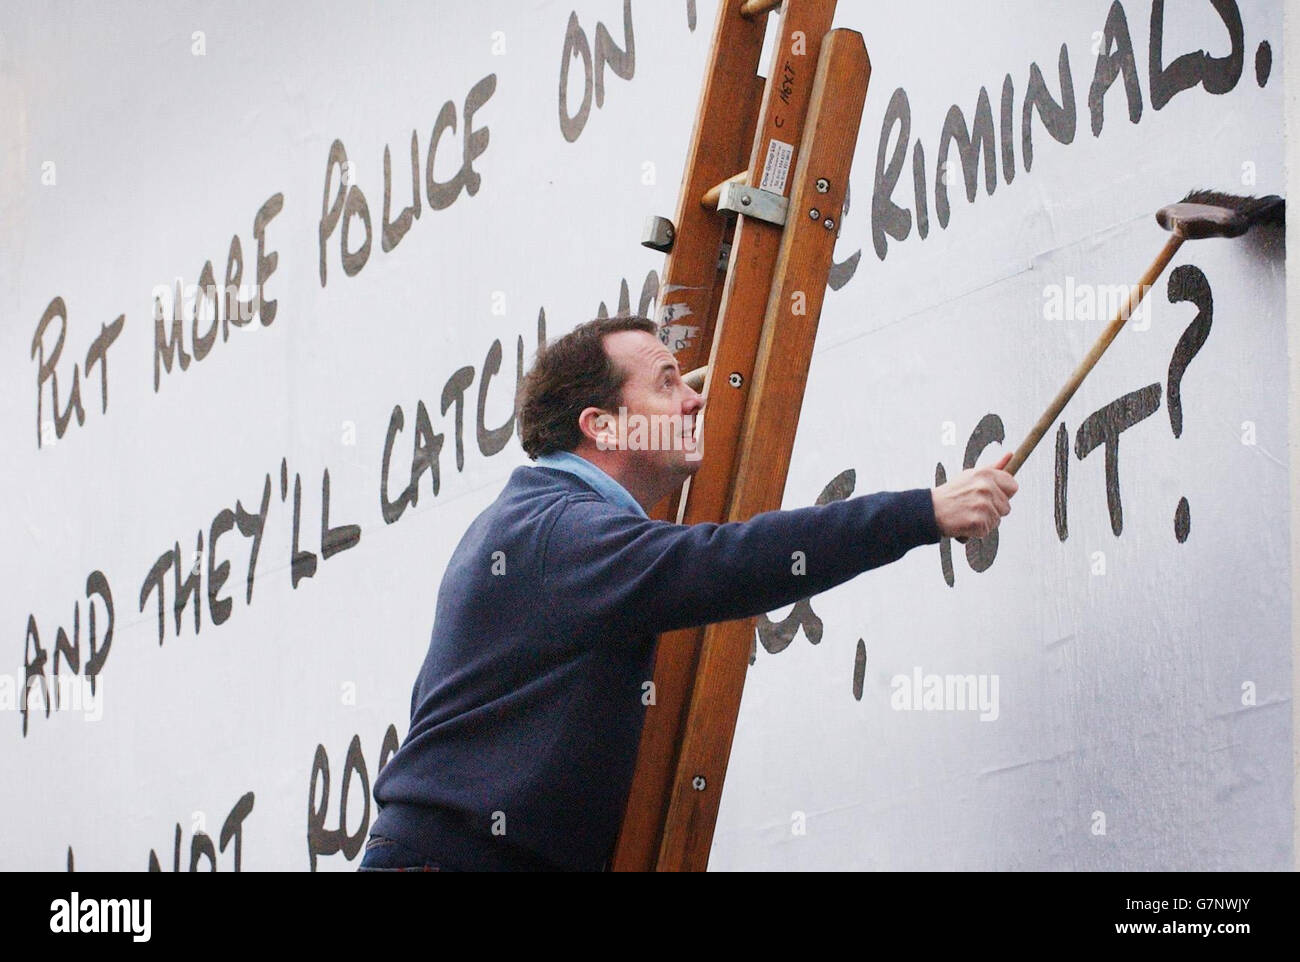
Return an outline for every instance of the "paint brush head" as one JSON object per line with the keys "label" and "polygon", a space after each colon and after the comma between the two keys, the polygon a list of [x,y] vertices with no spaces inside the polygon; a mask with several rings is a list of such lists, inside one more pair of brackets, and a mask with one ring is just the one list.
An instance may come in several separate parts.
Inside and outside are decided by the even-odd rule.
{"label": "paint brush head", "polygon": [[1238,237],[1256,225],[1283,225],[1285,215],[1285,199],[1276,195],[1260,197],[1234,195],[1208,190],[1194,190],[1179,202],[1162,208],[1156,214],[1157,221],[1162,227],[1187,239],[1198,239],[1210,237]]}

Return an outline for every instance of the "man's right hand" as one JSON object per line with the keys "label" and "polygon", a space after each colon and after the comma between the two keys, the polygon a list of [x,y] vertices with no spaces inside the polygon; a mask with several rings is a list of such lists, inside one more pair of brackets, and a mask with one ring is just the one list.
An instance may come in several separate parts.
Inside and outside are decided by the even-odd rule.
{"label": "man's right hand", "polygon": [[1002,517],[1010,513],[1010,499],[1019,488],[1013,476],[1003,470],[1013,455],[1008,452],[996,466],[985,466],[965,470],[946,483],[931,489],[936,523],[942,535],[957,538],[984,538],[997,527]]}

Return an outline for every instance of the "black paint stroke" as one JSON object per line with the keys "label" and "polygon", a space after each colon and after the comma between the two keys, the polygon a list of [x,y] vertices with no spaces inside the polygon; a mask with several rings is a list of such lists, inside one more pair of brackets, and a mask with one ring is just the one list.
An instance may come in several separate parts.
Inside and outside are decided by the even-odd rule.
{"label": "black paint stroke", "polygon": [[1100,445],[1105,447],[1105,480],[1108,510],[1113,532],[1118,538],[1123,530],[1122,504],[1119,477],[1119,438],[1121,433],[1153,414],[1160,406],[1161,385],[1157,382],[1127,394],[1106,405],[1087,417],[1081,425],[1076,435],[1075,449],[1076,457],[1083,459]]}
{"label": "black paint stroke", "polygon": [[[910,104],[905,90],[900,86],[894,92],[885,111],[877,154],[871,216],[873,247],[878,258],[883,261],[886,257],[888,247],[886,235],[901,243],[911,232],[912,216],[911,211],[893,202],[892,195],[904,166],[911,128]],[[886,163],[886,155],[891,133],[896,125],[899,129],[893,152]]]}
{"label": "black paint stroke", "polygon": [[[779,622],[773,622],[766,613],[756,616],[756,632],[758,641],[769,654],[776,654],[788,648],[801,628],[811,644],[819,644],[824,634],[824,623],[811,607],[811,600],[806,598],[797,601],[789,614]],[[828,482],[814,503],[819,506],[848,498],[855,489],[856,473],[854,469],[847,469]]]}
{"label": "black paint stroke", "polygon": [[[952,558],[951,539],[948,535],[942,535],[939,544],[939,550],[941,565],[941,569],[945,582],[949,587],[953,587],[955,583],[955,578]],[[946,470],[940,461],[935,467],[935,487],[941,486],[947,482]]]}
{"label": "black paint stroke", "polygon": [[1059,541],[1064,542],[1068,537],[1068,501],[1069,433],[1064,422],[1060,422],[1055,440],[1054,501],[1054,520],[1056,533]]}
{"label": "black paint stroke", "polygon": [[1059,143],[1067,145],[1073,142],[1076,130],[1077,118],[1075,96],[1067,46],[1062,43],[1058,60],[1058,72],[1062,99],[1059,103],[1050,95],[1037,61],[1030,64],[1030,75],[1022,108],[1021,125],[1021,141],[1024,169],[1029,173],[1033,164],[1032,118],[1036,111],[1046,131]]}
{"label": "black paint stroke", "polygon": [[1210,94],[1223,94],[1233,89],[1241,78],[1244,65],[1244,41],[1242,20],[1236,0],[1209,0],[1223,21],[1230,40],[1230,53],[1221,57],[1212,57],[1203,49],[1181,55],[1166,67],[1162,66],[1165,0],[1153,0],[1150,14],[1149,71],[1150,100],[1153,109],[1160,110],[1177,94],[1201,84]]}
{"label": "black paint stroke", "polygon": [[1135,124],[1140,121],[1143,108],[1141,91],[1136,63],[1126,15],[1121,0],[1114,0],[1109,11],[1089,93],[1089,106],[1091,117],[1091,127],[1094,137],[1100,136],[1104,122],[1104,99],[1108,90],[1122,74],[1130,122]]}
{"label": "black paint stroke", "polygon": [[852,688],[854,699],[860,701],[862,697],[864,684],[866,663],[866,651],[864,639],[858,638],[855,653]]}
{"label": "black paint stroke", "polygon": [[[623,1],[624,48],[617,47],[608,29],[599,21],[596,26],[594,54],[575,11],[571,11],[566,27],[559,74],[557,103],[560,129],[565,140],[572,143],[580,137],[589,119],[592,107],[593,92],[596,108],[603,107],[605,96],[605,66],[609,67],[616,75],[625,80],[631,80],[635,73],[635,44],[630,0]],[[583,99],[576,112],[570,113],[568,101],[569,72],[571,62],[575,57],[581,58],[583,65]]]}
{"label": "black paint stroke", "polygon": [[[969,438],[964,454],[963,470],[974,468],[980,456],[989,445],[1005,441],[1005,429],[1001,418],[997,414],[989,413],[980,420]],[[999,541],[999,531],[995,527],[985,538],[969,538],[965,546],[968,564],[977,573],[987,570],[996,559]]]}
{"label": "black paint stroke", "polygon": [[1168,407],[1171,426],[1175,438],[1181,437],[1183,426],[1183,411],[1181,395],[1181,382],[1188,366],[1204,345],[1213,323],[1213,297],[1207,277],[1197,266],[1183,263],[1172,272],[1167,283],[1167,296],[1170,303],[1189,301],[1197,306],[1199,312],[1186,328],[1176,344],[1168,369],[1167,388]]}
{"label": "black paint stroke", "polygon": [[951,216],[945,172],[950,147],[955,141],[961,160],[967,200],[972,203],[977,195],[979,166],[982,156],[985,173],[985,188],[988,195],[993,195],[997,184],[994,126],[990,101],[987,89],[981,86],[972,123],[968,129],[963,111],[956,103],[950,107],[941,132],[937,157],[935,184],[935,209],[940,226],[946,228]]}

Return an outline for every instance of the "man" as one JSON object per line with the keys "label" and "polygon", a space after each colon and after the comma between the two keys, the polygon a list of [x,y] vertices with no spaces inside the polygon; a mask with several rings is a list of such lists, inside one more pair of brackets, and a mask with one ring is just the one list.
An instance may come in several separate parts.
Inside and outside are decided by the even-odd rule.
{"label": "man", "polygon": [[[473,521],[450,559],[438,596],[431,643],[412,695],[410,733],[374,782],[379,809],[361,869],[600,869],[606,866],[618,833],[635,763],[657,635],[673,629],[757,615],[814,595],[944,535],[984,537],[1008,513],[1017,482],[999,468],[975,468],[936,488],[862,496],[822,506],[764,513],[741,523],[682,525],[650,520],[646,512],[699,468],[694,432],[705,399],[683,381],[676,361],[645,318],[616,317],[588,322],[542,350],[521,387],[516,408],[522,447],[537,465],[516,467],[500,497]],[[805,572],[793,573],[792,552],[805,552]]]}

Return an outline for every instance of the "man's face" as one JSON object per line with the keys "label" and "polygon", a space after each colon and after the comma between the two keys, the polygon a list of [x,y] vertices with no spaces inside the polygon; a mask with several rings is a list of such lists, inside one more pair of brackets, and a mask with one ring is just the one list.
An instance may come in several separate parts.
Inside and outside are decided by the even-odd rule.
{"label": "man's face", "polygon": [[624,410],[612,412],[617,446],[629,467],[648,481],[679,483],[698,470],[701,452],[696,443],[697,417],[704,406],[704,397],[683,382],[676,359],[657,337],[646,331],[628,330],[605,335],[604,342],[606,353],[617,367],[627,374],[621,398]]}

